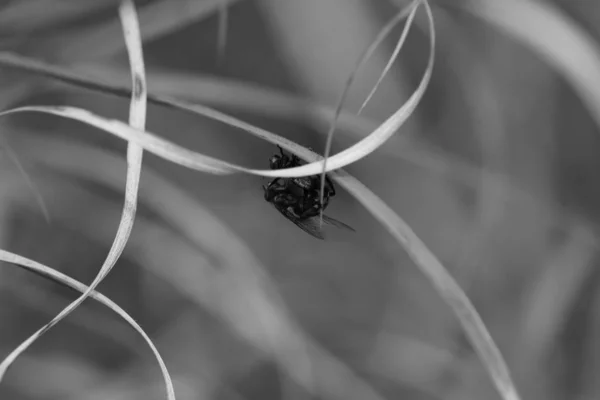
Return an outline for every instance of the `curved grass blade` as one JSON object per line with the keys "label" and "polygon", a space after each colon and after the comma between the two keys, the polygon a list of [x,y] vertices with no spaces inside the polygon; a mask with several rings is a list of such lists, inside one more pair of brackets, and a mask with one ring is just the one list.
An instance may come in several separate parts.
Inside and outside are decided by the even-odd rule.
{"label": "curved grass blade", "polygon": [[[205,103],[220,104],[272,117],[290,118],[306,122],[307,113],[314,120],[317,130],[321,130],[324,125],[330,126],[330,113],[332,109],[328,106],[316,104],[312,102],[274,89],[270,89],[244,82],[186,73],[179,71],[175,72],[159,68],[148,74],[157,93],[173,93],[177,98],[166,95],[148,93],[148,102],[167,108],[181,110],[208,117],[235,126],[237,120],[206,106],[195,106],[176,99],[184,99]],[[123,78],[122,68],[114,65],[102,65],[87,63],[79,63],[75,65],[76,70],[9,52],[0,52],[0,66],[46,77],[80,88],[125,98],[130,98],[131,90],[127,83]],[[371,131],[378,124],[363,117],[358,117],[343,111],[337,123],[346,130],[362,137],[364,132]],[[79,70],[87,71],[84,76]]]}
{"label": "curved grass blade", "polygon": [[[47,266],[22,256],[0,249],[0,260],[23,268],[60,284],[66,286],[82,293],[88,292],[89,287],[66,275]],[[94,290],[90,292],[89,296],[112,310],[120,316],[140,334],[147,343],[157,360],[163,376],[166,386],[172,385],[170,376],[166,366],[158,350],[150,338],[143,329],[128,313],[107,297]],[[169,398],[175,400],[174,396]]]}
{"label": "curved grass blade", "polygon": [[[17,357],[23,352],[35,341],[73,311],[83,302],[111,270],[122,253],[131,232],[137,207],[137,198],[143,151],[136,143],[129,143],[127,154],[127,174],[124,206],[117,233],[106,258],[99,272],[89,287],[80,297],[65,308],[54,318],[14,349],[0,364],[0,380]],[[143,129],[145,124],[146,107],[144,67],[141,46],[141,42],[134,5],[131,0],[123,0],[119,8],[119,14],[121,18],[131,66],[134,83],[130,111],[130,120],[131,124]],[[172,384],[167,386],[170,399],[175,399]]]}
{"label": "curved grass blade", "polygon": [[386,229],[402,246],[407,252],[410,257],[430,281],[443,300],[448,304],[458,319],[467,336],[477,352],[499,392],[505,400],[519,400],[520,398],[505,362],[481,318],[474,307],[458,284],[435,256],[412,230],[409,225],[378,197],[360,182],[345,172],[334,172],[332,177],[358,200]]}
{"label": "curved grass blade", "polygon": [[395,48],[393,53],[388,62],[377,81],[365,100],[363,102],[357,112],[357,115],[360,115],[363,110],[376,92],[385,76],[386,76],[397,57],[405,42],[415,17],[416,12],[421,1],[419,0],[414,2],[414,4],[408,17],[400,38]]}
{"label": "curved grass blade", "polygon": [[[383,27],[375,39],[360,57],[358,62],[347,80],[342,93],[338,101],[334,116],[327,134],[326,143],[324,154],[323,167],[320,180],[320,204],[323,204],[323,195],[325,182],[326,168],[335,130],[345,99],[357,73],[362,66],[372,55],[376,49],[391,32],[394,27],[403,19],[408,15],[409,19],[406,24],[396,49],[401,48],[415,13],[421,0],[415,0],[410,6],[401,10]],[[396,51],[390,59],[384,73],[395,59],[397,55]],[[359,111],[359,113],[370,98],[369,96]],[[379,79],[374,89],[376,89],[380,81]]]}
{"label": "curved grass blade", "polygon": [[7,142],[3,141],[0,146],[4,151],[19,171],[25,182],[34,196],[41,210],[45,220],[48,224],[51,221],[49,212],[45,202],[42,195],[37,189],[33,181],[23,166],[17,154]]}
{"label": "curved grass blade", "polygon": [[[229,174],[235,172],[243,172],[266,177],[297,177],[315,175],[323,172],[324,163],[314,162],[297,167],[278,170],[277,171],[248,169],[193,152],[164,140],[146,132],[136,131],[119,121],[103,119],[87,111],[70,107],[38,107],[30,106],[6,111],[0,115],[15,112],[32,111],[43,112],[73,118],[108,131],[124,139],[135,141],[146,150],[166,159],[186,167],[216,174]],[[391,137],[413,112],[423,95],[429,82],[433,67],[434,59],[435,37],[430,36],[430,52],[427,68],[418,87],[405,104],[374,131],[356,144],[328,159],[328,163],[325,167],[326,172],[341,168],[359,160],[375,150]],[[256,135],[296,153],[299,149],[293,142],[274,136],[270,132],[255,127],[251,125],[204,106],[192,104],[172,99],[161,97],[161,101],[169,105],[200,113],[207,116],[251,132]],[[430,12],[428,12],[433,33],[433,20]],[[107,88],[103,85],[98,85],[103,91]]]}

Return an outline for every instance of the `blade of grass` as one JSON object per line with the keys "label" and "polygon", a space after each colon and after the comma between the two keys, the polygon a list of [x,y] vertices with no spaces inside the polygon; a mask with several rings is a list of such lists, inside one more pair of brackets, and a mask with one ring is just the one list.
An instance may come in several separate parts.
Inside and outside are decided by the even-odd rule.
{"label": "blade of grass", "polygon": [[[418,87],[405,104],[387,120],[368,136],[349,148],[329,159],[329,166],[315,162],[298,167],[274,171],[268,170],[255,170],[247,169],[195,153],[161,140],[157,138],[142,134],[146,144],[138,143],[147,150],[186,167],[201,170],[212,173],[222,173],[243,172],[268,177],[290,177],[314,175],[323,172],[322,167],[327,172],[344,166],[354,162],[369,154],[388,140],[413,112],[422,97],[430,79],[433,67],[435,43],[434,39],[433,22],[431,17],[432,32],[430,54],[427,68]],[[162,97],[161,101],[176,107],[187,109],[249,131],[274,143],[280,145],[290,151],[294,152],[292,142],[273,137],[267,131],[258,129],[241,121],[206,107]],[[108,131],[122,138],[136,136],[134,132],[123,126],[118,129],[116,125],[123,124],[117,121],[102,120],[90,113],[72,108],[55,109],[40,107],[27,107],[4,112],[34,111],[50,113],[80,120]],[[155,147],[151,150],[146,146],[152,143]],[[64,78],[71,79],[74,77],[64,76]],[[191,157],[185,157],[186,151]],[[161,146],[156,147],[159,141]]]}
{"label": "blade of grass", "polygon": [[[76,300],[70,304],[48,323],[37,331],[13,350],[0,364],[0,382],[10,366],[18,356],[40,337],[73,311],[80,305],[98,285],[110,271],[122,253],[131,232],[137,207],[137,197],[142,161],[143,150],[136,143],[129,143],[127,154],[127,174],[124,207],[117,232],[106,259],[97,275],[87,290]],[[144,69],[140,35],[134,5],[131,0],[125,0],[120,3],[119,14],[121,19],[132,70],[133,88],[130,112],[130,122],[133,126],[143,129],[145,124],[146,112],[146,95]],[[166,375],[168,399],[175,399],[171,379]]]}
{"label": "blade of grass", "polygon": [[[380,200],[365,187],[357,181],[353,182],[341,179],[348,175],[340,176],[339,172],[331,175],[349,190],[374,215],[407,250],[417,264],[431,280],[444,299],[449,303],[461,322],[496,384],[507,399],[518,399],[517,395],[503,360],[476,312],[466,296],[439,262],[401,219],[396,215]],[[263,130],[254,129],[252,133],[280,143],[284,147],[305,159],[312,160],[318,159],[317,155],[289,141],[282,140]],[[425,3],[427,10],[429,4]]]}
{"label": "blade of grass", "polygon": [[366,106],[373,96],[377,90],[385,76],[386,76],[397,57],[405,42],[415,17],[416,12],[421,2],[420,0],[414,2],[399,41],[398,41],[393,53],[381,74],[376,83],[365,100],[364,101],[357,112],[357,115],[360,115],[362,111]]}
{"label": "blade of grass", "polygon": [[[204,1],[192,0],[162,0],[140,5],[139,16],[140,23],[143,28],[143,41],[147,42],[169,34],[194,23],[203,18],[214,15],[224,1],[230,5],[240,0],[208,0]],[[92,27],[84,31],[78,30],[59,35],[41,43],[40,48],[42,54],[44,49],[60,49],[57,54],[51,54],[54,59],[70,61],[75,60],[99,60],[123,51],[123,45],[116,33],[121,29],[116,21],[110,21]],[[72,40],[74,33],[78,39]]]}
{"label": "blade of grass", "polygon": [[84,293],[89,292],[89,296],[115,312],[137,331],[144,339],[152,351],[157,360],[165,381],[165,385],[169,385],[171,381],[167,368],[158,350],[151,339],[141,327],[130,315],[111,300],[102,294],[94,290],[90,291],[88,287],[72,278],[58,271],[40,263],[8,251],[0,249],[0,260],[13,265],[21,267],[31,272],[79,292]]}
{"label": "blade of grass", "polygon": [[217,65],[221,65],[224,61],[224,57],[225,53],[227,38],[228,26],[228,5],[226,1],[222,0],[219,3],[219,13],[218,11],[219,19],[218,23],[217,46]]}
{"label": "blade of grass", "polygon": [[[501,395],[507,400],[518,400],[519,396],[503,358],[478,314],[468,298],[434,255],[429,251],[425,245],[414,233],[407,224],[373,193],[358,181],[343,171],[339,170],[331,175],[338,183],[344,187],[373,214],[405,249],[418,266],[432,282],[434,286],[456,315]],[[433,61],[433,53],[435,46],[435,35],[432,15],[427,0],[424,4],[430,23],[430,53],[429,64],[420,86],[424,90],[424,84],[430,77]],[[290,151],[309,161],[316,158],[314,153],[295,145]],[[419,89],[410,98],[418,97]]]}
{"label": "blade of grass", "polygon": [[[54,106],[25,106],[1,112],[0,116],[21,112],[39,112],[51,114],[80,121],[103,130],[125,140],[134,142],[146,150],[162,158],[187,168],[214,174],[223,175],[235,173],[244,173],[267,177],[307,176],[316,174],[321,164],[316,161],[301,167],[277,170],[269,170],[251,169],[210,157],[175,144],[147,131],[137,129],[118,120],[106,119],[86,110],[72,107]],[[266,140],[276,143],[297,154],[304,154],[304,148],[288,140],[246,123],[232,118],[223,118],[227,120],[234,120],[233,125],[244,129]],[[382,129],[379,129],[370,135],[379,134],[375,141],[380,141],[382,133],[394,133],[388,126],[403,119],[403,115],[396,113],[397,117]],[[338,167],[338,163],[327,167],[328,172]],[[315,170],[299,170],[307,165]],[[189,109],[202,108],[198,106],[189,105]],[[354,160],[345,159],[344,162],[348,164]],[[410,104],[414,110],[415,103]],[[400,112],[404,111],[407,107],[403,107]],[[331,159],[336,161],[336,155]],[[365,153],[361,149],[358,153]],[[357,154],[352,151],[353,157]],[[301,173],[295,173],[298,169]]]}
{"label": "blade of grass", "polygon": [[542,57],[552,66],[558,70],[573,87],[587,108],[595,122],[600,128],[600,46],[594,41],[592,37],[549,2],[513,0],[496,1],[492,0],[483,0],[473,1],[464,2],[463,7],[470,12],[500,29],[504,32],[528,46]]}
{"label": "blade of grass", "polygon": [[6,141],[2,141],[0,148],[2,148],[13,163],[17,168],[23,179],[29,188],[40,208],[46,222],[50,224],[50,215],[47,207],[43,197],[32,180],[20,161],[18,155]]}
{"label": "blade of grass", "polygon": [[[177,104],[177,100],[166,96],[173,95],[179,98],[206,103],[220,104],[273,117],[293,118],[305,122],[307,113],[314,119],[317,130],[323,130],[326,124],[329,128],[332,109],[328,106],[316,104],[289,94],[247,83],[213,77],[203,77],[199,75],[154,68],[148,75],[154,89],[159,95],[148,93],[148,102],[161,106],[206,115],[200,111],[195,111]],[[0,66],[49,77],[74,86],[120,97],[130,97],[131,89],[128,84],[130,77],[120,66],[79,63],[73,69],[9,52],[0,52]],[[360,135],[373,129],[377,124],[373,121],[347,113],[342,113],[338,122],[340,126],[356,135]],[[81,74],[79,70],[86,71],[86,75]],[[213,118],[221,120],[216,114]]]}
{"label": "blade of grass", "polygon": [[[236,334],[253,346],[275,359],[282,369],[299,385],[309,392],[338,399],[382,400],[381,396],[365,381],[340,360],[312,339],[294,319],[265,268],[236,232],[225,225],[184,191],[148,168],[145,168],[141,198],[149,208],[163,218],[197,248],[205,249],[211,253],[209,259],[216,261],[218,271],[206,270],[203,264],[191,269],[176,263],[171,271],[160,268],[155,272],[201,307],[206,308],[226,322]],[[22,150],[43,167],[94,181],[119,191],[119,171],[124,162],[117,155],[88,145],[22,133],[19,140],[24,140]]]}
{"label": "blade of grass", "polygon": [[[122,97],[127,93],[127,89],[111,83],[95,81],[72,72],[65,72],[63,68],[57,67],[46,63],[9,53],[0,53],[0,61],[2,65],[37,73],[57,79],[77,86],[112,94]],[[252,133],[257,136],[294,152],[295,143],[273,135],[269,132],[213,109],[199,104],[195,104],[165,96],[156,96],[148,96],[154,103],[176,109],[183,110],[208,117]],[[198,164],[193,168],[212,173],[232,173],[230,172],[219,172],[219,167],[214,164],[219,162],[204,156],[200,156],[204,161],[199,164],[205,164],[204,168]],[[59,109],[52,111],[37,107],[37,110],[29,109],[12,110],[7,112],[33,111],[53,113],[57,115],[62,115]],[[83,121],[87,118],[81,114],[76,118],[74,113],[70,118],[78,119]],[[78,110],[92,118],[89,112]],[[103,123],[94,124],[88,120],[87,122],[98,127]],[[409,106],[406,112],[412,112]],[[112,123],[121,124],[117,120]],[[286,170],[278,170],[281,174]],[[77,109],[72,108],[67,113]],[[263,173],[272,173],[270,170]]]}
{"label": "blade of grass", "polygon": [[[432,283],[435,289],[449,306],[456,316],[499,392],[505,400],[519,400],[520,398],[505,361],[482,320],[466,295],[441,263],[412,230],[391,208],[365,186],[340,168],[330,175],[339,185],[343,187],[367,209],[401,245],[419,268]],[[304,159],[311,161],[320,157],[308,149],[293,144],[294,154]]]}
{"label": "blade of grass", "polygon": [[[368,47],[362,55],[348,78],[338,101],[334,116],[327,134],[325,149],[324,153],[323,168],[321,172],[320,183],[320,204],[323,204],[323,196],[325,183],[326,167],[330,151],[337,122],[347,95],[357,73],[365,62],[366,63],[376,49],[391,32],[396,25],[398,23],[408,15],[408,20],[403,31],[397,47],[398,51],[404,42],[408,28],[420,4],[421,0],[415,0],[407,7],[399,11],[381,30],[373,42]],[[396,51],[390,60],[395,60],[397,53]],[[321,223],[322,219],[323,209],[320,213]],[[430,61],[434,62],[432,56]],[[392,63],[388,61],[388,66]],[[375,87],[379,84],[379,80]]]}
{"label": "blade of grass", "polygon": [[[257,170],[244,168],[236,165],[224,162],[184,148],[162,139],[148,132],[137,130],[119,121],[105,119],[87,111],[71,107],[51,107],[31,106],[13,109],[0,113],[0,116],[10,113],[29,111],[44,112],[78,120],[102,129],[126,140],[134,141],[148,151],[161,157],[186,167],[216,174],[229,174],[235,172],[242,172],[267,177],[293,177],[314,175],[322,172],[323,165],[319,162],[314,162],[298,167],[276,170]],[[374,131],[354,145],[329,159],[329,165],[325,166],[325,173],[350,164],[371,153],[389,139],[408,118],[416,108],[426,89],[433,69],[435,41],[431,12],[427,12],[431,23],[430,52],[427,68],[418,87],[405,104]],[[296,154],[300,149],[292,142],[276,136],[265,130],[256,127],[207,107],[170,99],[162,97],[165,103],[202,114],[248,131],[271,142],[279,145]],[[426,6],[429,11],[428,5],[425,1]]]}
{"label": "blade of grass", "polygon": [[448,304],[460,322],[463,329],[473,345],[496,387],[505,400],[516,400],[520,398],[511,377],[507,366],[500,352],[476,310],[466,295],[441,263],[412,230],[409,225],[378,197],[360,182],[346,173],[335,171],[334,179],[357,199],[386,229],[402,246],[407,252],[410,257],[431,282],[444,301]]}
{"label": "blade of grass", "polygon": [[[342,171],[338,170],[331,174],[332,178],[345,188],[355,197],[377,218],[408,252],[419,267],[431,281],[442,297],[451,307],[458,318],[499,390],[506,400],[514,400],[519,398],[504,361],[477,313],[467,297],[437,259],[426,247],[402,219],[398,216],[374,194],[359,182]],[[283,138],[279,138],[280,142],[292,149],[294,153],[306,160],[316,160],[320,157],[311,151]],[[271,135],[271,140],[277,140],[276,136],[266,131],[254,128],[263,135]]]}

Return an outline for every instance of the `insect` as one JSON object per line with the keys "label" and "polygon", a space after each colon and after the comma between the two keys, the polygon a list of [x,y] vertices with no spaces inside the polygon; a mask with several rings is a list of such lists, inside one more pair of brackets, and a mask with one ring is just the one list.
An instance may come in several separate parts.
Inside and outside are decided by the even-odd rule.
{"label": "insect", "polygon": [[[302,161],[296,155],[292,154],[290,156],[286,155],[281,147],[277,146],[279,148],[280,154],[275,154],[270,159],[270,169],[277,169],[290,168],[302,165]],[[314,175],[312,176],[293,178],[288,178],[292,183],[308,192],[307,195],[319,197],[320,181],[320,175]],[[329,200],[332,197],[336,194],[334,185],[330,178],[325,174],[325,183],[323,195],[323,210],[328,206]],[[275,179],[271,184],[276,181]]]}
{"label": "insect", "polygon": [[[325,239],[321,227],[319,215],[329,204],[329,199],[335,195],[335,189],[332,181],[326,176],[322,206],[319,199],[320,189],[320,179],[319,175],[299,178],[274,178],[267,186],[263,186],[265,200],[273,205],[280,213],[307,233],[319,239]],[[301,165],[301,161],[296,155],[287,156],[282,148],[278,146],[281,153],[273,156],[270,160],[271,169],[289,168]],[[323,214],[322,219],[323,223],[354,232],[353,228],[342,222]]]}

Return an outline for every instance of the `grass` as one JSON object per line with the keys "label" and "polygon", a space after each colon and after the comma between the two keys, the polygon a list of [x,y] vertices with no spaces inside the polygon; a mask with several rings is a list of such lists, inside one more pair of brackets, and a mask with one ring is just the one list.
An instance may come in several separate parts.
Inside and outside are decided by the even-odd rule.
{"label": "grass", "polygon": [[[168,3],[160,1],[137,7],[127,0],[118,5],[124,40],[115,41],[116,7],[107,3],[101,22],[87,29],[75,24],[86,12],[77,7],[62,9],[65,14],[33,15],[35,8],[11,6],[10,14],[31,13],[32,57],[13,51],[0,54],[0,63],[22,79],[4,82],[13,107],[1,113],[29,118],[3,118],[16,172],[4,171],[0,193],[3,197],[2,260],[31,270],[84,293],[33,334],[7,315],[4,361],[0,364],[1,396],[32,396],[15,382],[36,380],[18,365],[22,355],[43,370],[56,340],[77,337],[60,326],[71,311],[88,312],[87,296],[102,301],[144,336],[161,368],[168,397],[265,397],[274,385],[281,397],[308,394],[321,397],[381,399],[398,395],[472,398],[489,397],[493,387],[480,381],[484,370],[503,399],[533,398],[596,393],[587,370],[598,364],[596,354],[567,347],[561,332],[572,331],[570,315],[588,293],[584,282],[594,278],[590,268],[596,240],[592,211],[559,206],[561,186],[553,187],[553,162],[543,142],[550,115],[539,111],[534,122],[514,113],[508,96],[521,90],[517,77],[501,74],[502,62],[522,68],[540,92],[554,83],[546,70],[553,67],[581,99],[582,105],[560,104],[561,112],[580,107],[597,123],[597,43],[583,29],[548,2],[461,2],[470,17],[425,1],[356,9],[342,2],[329,9],[307,2],[300,14],[277,3],[219,2],[184,13],[187,1]],[[331,230],[326,243],[317,243],[285,223],[263,202],[256,177],[313,175],[327,171],[348,192],[335,199],[335,212],[359,229],[352,237]],[[86,361],[93,386],[74,386],[68,374],[44,381],[42,393],[75,396],[118,393],[125,398],[164,396],[165,388],[156,389],[152,363],[137,363],[113,386],[110,378],[135,357],[113,352],[113,366],[102,368],[92,358]],[[20,215],[33,215],[46,203],[52,229],[59,238],[65,225],[109,251],[100,269],[92,260],[74,260],[75,254],[38,243],[44,263],[25,257],[28,247],[10,222]],[[335,50],[324,53],[346,84],[340,88],[309,65],[310,54],[297,58],[304,47],[286,45],[310,37],[314,13],[331,12],[332,29],[339,14],[356,19],[356,31],[336,37]],[[325,106],[331,98],[303,99],[269,88],[239,54],[269,48],[267,38],[283,53],[291,76],[289,85],[304,83],[308,91],[342,93],[335,107]],[[100,283],[112,277],[116,290],[140,301],[133,314],[160,316],[160,328],[168,329],[198,318],[202,323],[164,339],[156,331],[147,333],[126,312],[96,291]],[[243,138],[243,132],[281,146],[310,162],[305,166],[278,171],[244,166],[267,158],[273,147]],[[189,57],[189,64],[207,70],[204,79],[176,67],[167,43],[188,43],[205,57],[217,43],[216,62]],[[547,65],[495,34],[497,53],[514,57],[501,62],[482,50],[487,43],[477,31],[491,35],[487,21],[533,49]],[[65,273],[64,261],[78,262],[94,279],[87,287]],[[125,284],[131,279],[117,270],[122,258],[135,260],[140,270],[133,276],[141,292]],[[131,97],[129,123],[120,122],[113,96]],[[271,26],[262,36],[244,34],[244,23],[257,24],[257,11]],[[557,375],[554,356],[570,360],[578,379]],[[395,35],[393,24],[409,16],[390,58],[385,34]],[[392,90],[413,79],[417,87],[401,106]],[[275,364],[279,376],[255,380],[252,376],[264,362]],[[371,29],[384,25],[366,51],[353,42]],[[345,72],[335,53],[355,54],[356,65]],[[253,122],[261,114],[264,124],[283,124],[281,137]],[[125,48],[131,71],[131,85],[124,84],[124,61],[117,57]],[[98,130],[126,141],[126,158],[112,150],[120,146],[108,135],[98,136]],[[583,348],[595,348],[594,335],[579,331]],[[237,110],[238,115],[194,103],[196,99]],[[10,277],[24,297],[31,279]],[[324,144],[326,160],[306,148],[314,141]],[[464,335],[480,361],[457,348]],[[237,379],[256,381],[257,389],[234,389]],[[352,84],[371,80],[371,94],[358,93]],[[376,113],[394,107],[384,122],[373,126]],[[200,361],[186,357],[201,337]],[[462,113],[473,121],[470,137],[463,132]],[[564,233],[559,246],[549,236],[558,227]],[[101,356],[100,343],[89,343],[89,354]],[[28,126],[44,113],[55,117],[39,120],[44,128]],[[388,25],[378,23],[377,15],[395,15]],[[342,110],[347,98],[361,116]],[[215,93],[192,93],[198,82]],[[59,51],[56,38],[75,37]],[[416,26],[425,30],[426,37],[406,34]],[[516,135],[525,129],[536,133],[526,141]],[[402,68],[391,66],[402,47]],[[207,334],[216,329],[227,333],[225,339]],[[426,59],[418,80],[410,75]],[[56,63],[41,60],[54,50]],[[264,60],[265,69],[276,65],[274,57]],[[50,87],[50,102],[39,95]],[[160,74],[145,73],[157,63]],[[462,90],[444,93],[451,83]],[[579,318],[595,321],[592,311]],[[460,159],[479,158],[477,166]],[[70,89],[55,85],[56,81],[70,83]],[[237,350],[233,356],[224,357],[233,345]],[[347,148],[329,156],[332,147]],[[161,90],[153,92],[153,76]],[[528,105],[525,97],[511,100]],[[474,155],[472,141],[480,144]],[[169,82],[182,82],[172,90]]]}

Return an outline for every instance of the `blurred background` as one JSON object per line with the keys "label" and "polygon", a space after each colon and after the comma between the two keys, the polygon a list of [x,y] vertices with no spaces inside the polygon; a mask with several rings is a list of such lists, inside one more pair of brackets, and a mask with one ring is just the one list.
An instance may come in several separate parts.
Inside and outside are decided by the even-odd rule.
{"label": "blurred background", "polygon": [[[450,310],[399,245],[360,204],[340,188],[327,213],[357,229],[356,233],[328,229],[326,242],[314,239],[283,218],[262,196],[263,179],[250,175],[215,176],[185,169],[145,153],[138,215],[125,254],[98,289],[130,313],[152,337],[169,367],[179,399],[373,398],[458,399],[500,398]],[[346,169],[391,206],[414,230],[453,275],[474,304],[505,357],[523,399],[596,399],[600,397],[600,274],[597,251],[600,190],[596,173],[600,168],[598,125],[568,80],[532,47],[482,17],[493,0],[432,0],[437,42],[433,77],[421,104],[397,134],[377,151]],[[137,0],[149,91],[205,104],[322,152],[336,102],[359,57],[386,22],[410,2],[399,0]],[[125,176],[125,142],[86,125],[47,115],[26,113],[0,119],[0,247],[43,263],[87,284],[94,279],[112,243],[121,213]],[[164,399],[164,387],[156,361],[142,339],[109,309],[89,300],[19,357],[0,385],[0,399]],[[0,2],[0,48],[116,84],[129,85],[129,68],[115,0],[23,0]],[[355,79],[333,140],[333,155],[355,143],[404,104],[422,77],[429,49],[427,21],[421,8],[399,58],[369,106],[357,117],[356,112],[386,64],[403,26],[398,26]],[[276,147],[240,130],[199,116],[149,105],[147,129],[188,148],[244,166],[266,169]],[[0,270],[0,358],[8,353],[75,298],[76,293],[4,262]],[[0,103],[3,110],[21,105],[67,105],[84,108],[102,116],[127,120],[129,100],[70,86],[26,72],[0,67]],[[534,2],[561,17],[599,48],[600,3],[583,0]],[[514,22],[542,36],[553,35],[536,19]]]}

